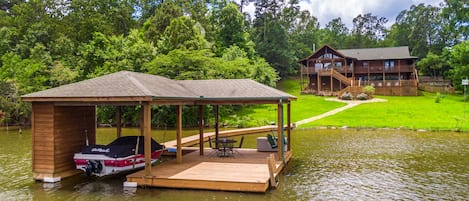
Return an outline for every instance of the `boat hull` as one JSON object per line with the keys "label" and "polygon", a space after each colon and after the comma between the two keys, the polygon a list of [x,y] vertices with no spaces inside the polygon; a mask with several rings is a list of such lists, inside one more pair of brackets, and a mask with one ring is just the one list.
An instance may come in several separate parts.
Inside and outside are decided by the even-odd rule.
{"label": "boat hull", "polygon": [[[85,172],[89,176],[96,176],[100,177],[104,176],[117,174],[120,173],[139,169],[145,167],[145,158],[143,154],[132,155],[124,157],[115,158],[104,155],[98,154],[85,154],[81,153],[75,153],[73,158],[75,162],[76,168]],[[151,157],[151,164],[155,163],[162,154],[163,150],[157,150],[152,152]]]}

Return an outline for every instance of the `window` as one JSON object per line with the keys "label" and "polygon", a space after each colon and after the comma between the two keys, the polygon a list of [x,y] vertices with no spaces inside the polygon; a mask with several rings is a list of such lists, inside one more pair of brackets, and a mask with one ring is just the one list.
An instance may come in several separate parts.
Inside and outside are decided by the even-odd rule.
{"label": "window", "polygon": [[384,63],[385,68],[388,69],[392,68],[396,65],[395,64],[394,60],[385,60]]}

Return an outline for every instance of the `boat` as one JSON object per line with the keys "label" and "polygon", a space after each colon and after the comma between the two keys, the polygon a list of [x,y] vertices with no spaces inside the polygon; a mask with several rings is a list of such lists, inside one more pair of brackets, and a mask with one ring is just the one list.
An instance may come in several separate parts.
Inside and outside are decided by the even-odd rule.
{"label": "boat", "polygon": [[[80,153],[75,153],[73,158],[77,169],[84,171],[87,176],[95,176],[99,177],[116,174],[139,169],[145,167],[144,144],[144,136],[125,136],[118,138],[107,145],[93,145],[85,146]],[[159,158],[164,150],[164,146],[151,139],[151,164],[155,163]]]}

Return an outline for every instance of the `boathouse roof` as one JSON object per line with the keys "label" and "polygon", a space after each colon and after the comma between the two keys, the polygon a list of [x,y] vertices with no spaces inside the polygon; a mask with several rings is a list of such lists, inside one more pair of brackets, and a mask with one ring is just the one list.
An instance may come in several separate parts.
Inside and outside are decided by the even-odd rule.
{"label": "boathouse roof", "polygon": [[137,101],[180,101],[185,101],[187,104],[199,102],[214,101],[226,101],[230,102],[245,101],[276,101],[280,100],[284,101],[295,100],[296,97],[281,91],[249,79],[230,79],[208,80],[173,80],[161,76],[134,72],[126,71],[118,72],[87,80],[65,85],[50,89],[29,94],[22,96],[23,101],[57,101],[74,102],[78,101],[93,102]]}

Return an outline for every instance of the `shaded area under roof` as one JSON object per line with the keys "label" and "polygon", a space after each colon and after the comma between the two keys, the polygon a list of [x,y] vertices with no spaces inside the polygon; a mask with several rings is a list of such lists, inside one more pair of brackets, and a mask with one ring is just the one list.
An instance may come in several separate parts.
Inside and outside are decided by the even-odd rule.
{"label": "shaded area under roof", "polygon": [[346,49],[336,50],[347,57],[355,58],[359,60],[372,60],[395,59],[407,59],[416,58],[418,57],[410,56],[408,47],[406,46],[401,46],[400,47],[396,47],[374,48],[352,49]]}
{"label": "shaded area under roof", "polygon": [[160,100],[171,101],[188,101],[201,102],[211,100],[239,101],[239,102],[252,100],[265,101],[271,101],[280,100],[284,101],[295,100],[296,97],[281,91],[248,79],[204,80],[172,80],[161,76],[127,71],[121,71],[119,72],[110,74],[99,77],[46,90],[29,94],[22,96],[23,101],[36,101],[95,102],[138,101],[156,101]]}

